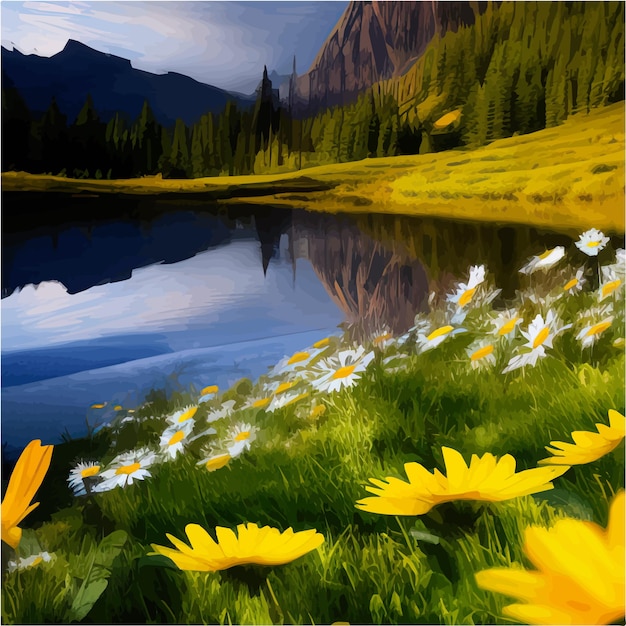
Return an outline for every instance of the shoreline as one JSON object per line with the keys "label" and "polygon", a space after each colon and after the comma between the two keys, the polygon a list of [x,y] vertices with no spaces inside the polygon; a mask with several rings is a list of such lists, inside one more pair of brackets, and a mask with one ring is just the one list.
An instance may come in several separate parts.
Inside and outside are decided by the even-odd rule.
{"label": "shoreline", "polygon": [[528,225],[553,229],[584,230],[594,227],[613,234],[623,234],[625,230],[624,203],[624,110],[621,102],[611,106],[572,116],[561,126],[500,140],[473,150],[456,150],[418,155],[389,157],[312,167],[304,170],[274,174],[190,179],[163,179],[158,176],[115,180],[73,179],[16,172],[2,172],[2,192],[17,196],[34,192],[64,194],[80,200],[114,195],[120,198],[146,198],[199,200],[224,204],[246,204],[337,213],[377,213]]}

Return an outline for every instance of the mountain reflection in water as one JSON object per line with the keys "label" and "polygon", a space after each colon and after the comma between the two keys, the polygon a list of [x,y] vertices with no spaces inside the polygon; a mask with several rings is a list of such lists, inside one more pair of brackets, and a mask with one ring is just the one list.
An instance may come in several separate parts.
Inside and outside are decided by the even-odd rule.
{"label": "mountain reflection in water", "polygon": [[[150,206],[145,199],[128,204],[125,220],[104,219],[102,204],[110,201],[100,198],[87,201],[84,208],[73,199],[72,216],[92,214],[98,219],[88,221],[78,217],[61,226],[50,225],[4,233],[2,257],[2,296],[6,297],[26,285],[58,280],[71,295],[105,283],[132,279],[133,270],[157,263],[173,264],[211,248],[226,246],[238,239],[256,239],[259,243],[259,261],[265,273],[272,260],[279,258],[281,237],[286,236],[285,252],[293,266],[294,278],[297,282],[296,259],[307,259],[332,300],[349,322],[359,324],[370,331],[387,325],[393,332],[402,332],[412,325],[415,312],[426,310],[429,292],[442,294],[451,289],[455,281],[465,279],[470,265],[485,264],[502,290],[502,297],[512,297],[519,286],[519,269],[530,255],[556,245],[571,246],[573,233],[553,233],[522,226],[504,226],[392,215],[368,214],[327,214],[267,207],[208,205],[199,201],[153,200]],[[10,199],[5,204],[5,213],[15,210]]]}

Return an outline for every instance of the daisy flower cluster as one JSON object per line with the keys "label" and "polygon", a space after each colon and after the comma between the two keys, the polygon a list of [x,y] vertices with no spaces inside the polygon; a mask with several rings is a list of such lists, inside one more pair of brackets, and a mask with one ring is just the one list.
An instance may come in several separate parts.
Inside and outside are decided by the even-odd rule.
{"label": "daisy flower cluster", "polygon": [[[430,297],[431,311],[416,315],[414,326],[396,337],[385,325],[360,341],[354,327],[343,335],[323,338],[282,359],[253,385],[250,395],[236,399],[213,384],[203,387],[193,402],[161,418],[151,417],[151,421],[161,423],[162,427],[153,443],[135,450],[126,450],[107,462],[80,459],[69,473],[68,484],[76,496],[85,496],[121,487],[127,487],[151,477],[155,467],[191,454],[197,467],[212,472],[225,467],[233,460],[264,443],[264,421],[285,407],[295,406],[297,414],[313,425],[325,412],[324,397],[358,385],[374,362],[390,373],[397,373],[409,367],[413,358],[423,358],[449,344],[449,353],[456,362],[464,362],[468,371],[496,368],[504,375],[526,370],[553,356],[560,340],[569,333],[583,351],[592,351],[597,343],[611,337],[615,347],[623,344],[624,311],[622,294],[626,268],[624,249],[618,249],[608,261],[597,266],[599,282],[594,287],[582,258],[573,258],[575,270],[566,265],[566,252],[564,246],[556,246],[530,258],[518,271],[531,281],[530,288],[518,290],[515,302],[504,302],[485,265],[472,265],[464,279],[458,282],[444,298]],[[600,254],[609,256],[609,238],[595,228],[581,235],[575,246],[579,255],[597,260]],[[143,419],[126,410],[119,415],[117,427]]]}

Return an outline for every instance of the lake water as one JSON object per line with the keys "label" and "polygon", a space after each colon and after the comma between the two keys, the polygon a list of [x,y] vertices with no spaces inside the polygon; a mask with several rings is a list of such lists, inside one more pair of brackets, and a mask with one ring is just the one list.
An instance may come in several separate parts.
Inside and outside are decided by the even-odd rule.
{"label": "lake water", "polygon": [[523,227],[497,226],[383,215],[336,215],[248,206],[213,206],[198,200],[123,200],[72,198],[57,196],[34,203],[3,197],[2,298],[2,440],[8,455],[35,437],[54,444],[65,431],[76,437],[86,432],[86,420],[107,419],[107,412],[88,409],[98,401],[130,407],[139,404],[151,389],[171,390],[217,384],[223,389],[242,377],[257,378],[279,359],[331,333],[339,333],[338,324],[347,321],[373,331],[385,325],[400,333],[412,325],[415,312],[426,309],[429,292],[450,290],[454,281],[465,277],[470,264],[485,263],[505,296],[513,296],[520,283],[518,271],[529,255],[555,245],[571,246],[573,233],[551,233]]}

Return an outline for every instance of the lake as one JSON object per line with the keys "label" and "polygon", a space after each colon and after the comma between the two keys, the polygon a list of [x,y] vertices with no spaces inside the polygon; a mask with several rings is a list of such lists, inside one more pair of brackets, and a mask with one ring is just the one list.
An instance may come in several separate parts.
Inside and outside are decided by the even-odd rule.
{"label": "lake", "polygon": [[[396,334],[411,327],[416,312],[427,310],[429,293],[450,291],[455,280],[465,279],[469,265],[485,263],[506,297],[512,297],[520,286],[518,270],[530,255],[556,245],[570,246],[577,233],[554,233],[523,226],[506,226],[373,214],[328,214],[246,205],[209,205],[197,199],[105,198],[33,197],[3,196],[2,298],[2,441],[9,456],[34,437],[56,443],[64,433],[80,437],[92,425],[111,418],[113,405],[137,406],[152,389],[178,390],[217,384],[223,389],[242,377],[256,378],[285,355],[300,350],[320,338],[338,332],[341,322],[356,324],[366,333],[388,326]],[[104,410],[90,409],[91,404],[108,402]]]}

